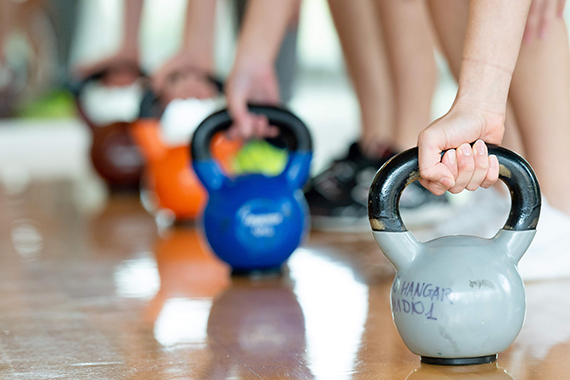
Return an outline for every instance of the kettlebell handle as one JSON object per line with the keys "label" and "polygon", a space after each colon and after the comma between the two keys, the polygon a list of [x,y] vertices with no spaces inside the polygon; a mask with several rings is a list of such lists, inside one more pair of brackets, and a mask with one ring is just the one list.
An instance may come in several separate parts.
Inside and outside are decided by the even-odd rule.
{"label": "kettlebell handle", "polygon": [[[149,86],[145,91],[140,105],[139,114],[139,118],[144,119],[159,119],[163,113],[166,106],[160,100],[160,96],[153,91]],[[222,81],[214,76],[200,72],[192,68],[188,68],[174,72],[171,76],[175,77],[186,72],[195,72],[201,76],[216,88],[217,92],[221,94],[224,90],[224,85]]]}
{"label": "kettlebell handle", "polygon": [[123,67],[127,68],[135,72],[141,77],[148,78],[148,75],[137,65],[133,63],[125,61],[126,62],[119,62],[112,66],[102,69],[79,81],[71,82],[66,84],[67,89],[71,92],[76,99],[80,97],[82,92],[89,83],[100,80],[106,77],[111,72],[115,69]]}
{"label": "kettlebell handle", "polygon": [[[309,131],[303,122],[296,116],[284,108],[272,106],[248,105],[249,112],[260,115],[266,116],[270,124],[277,127],[283,135],[290,135],[292,137],[289,150],[304,153],[312,152],[312,141]],[[203,161],[210,160],[212,156],[210,149],[210,142],[216,133],[226,130],[231,126],[232,120],[227,110],[222,110],[205,119],[196,130],[193,136],[191,146],[191,156],[194,161]]]}
{"label": "kettlebell handle", "polygon": [[[418,159],[418,148],[414,147],[397,155],[383,165],[374,177],[369,192],[369,200],[368,209],[370,224],[373,231],[384,232],[403,232],[407,230],[402,220],[399,210],[399,203],[400,197],[406,186],[420,178]],[[499,163],[499,177],[507,186],[511,194],[511,210],[503,229],[516,231],[535,230],[538,222],[541,205],[540,187],[536,175],[528,162],[517,154],[505,148],[493,145],[488,145],[488,154],[497,156]]]}

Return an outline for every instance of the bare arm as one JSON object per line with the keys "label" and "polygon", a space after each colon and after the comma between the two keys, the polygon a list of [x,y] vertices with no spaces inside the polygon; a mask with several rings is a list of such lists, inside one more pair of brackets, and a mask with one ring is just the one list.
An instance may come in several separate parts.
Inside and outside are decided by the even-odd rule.
{"label": "bare arm", "polygon": [[217,0],[188,0],[186,23],[183,46],[183,51],[187,54],[203,61],[199,66],[210,69],[213,65],[213,55],[215,20]]}
{"label": "bare arm", "polygon": [[143,0],[125,0],[124,7],[124,14],[123,41],[122,45],[124,50],[138,59],[138,37],[143,5]]}
{"label": "bare arm", "polygon": [[[498,178],[498,163],[496,157],[488,157],[485,144],[479,142],[472,147],[468,144],[477,140],[500,145],[504,132],[504,122],[507,96],[513,71],[517,60],[528,11],[531,0],[471,0],[465,45],[459,80],[459,89],[454,103],[449,113],[437,120],[421,133],[418,141],[422,182],[428,189],[436,194],[441,194],[447,190],[456,193],[464,189],[473,190],[480,186],[490,187]],[[450,150],[440,162],[440,152]]]}
{"label": "bare arm", "polygon": [[257,0],[250,0],[247,9],[239,39],[236,59],[236,63],[249,62],[253,61],[266,64],[273,63],[277,55],[282,40],[285,34],[288,25],[295,14],[298,4],[298,0],[281,0],[277,1]]}
{"label": "bare arm", "polygon": [[143,5],[143,0],[124,0],[123,34],[121,43],[118,50],[112,55],[101,59],[97,61],[81,65],[76,69],[78,76],[84,78],[103,70],[125,66],[132,72],[127,77],[117,81],[111,79],[112,84],[120,85],[132,83],[138,76],[138,70],[132,70],[138,68],[139,62],[138,36]]}
{"label": "bare arm", "polygon": [[229,110],[234,120],[234,127],[230,130],[230,135],[248,138],[254,135],[276,135],[276,130],[269,127],[266,119],[248,113],[247,106],[248,101],[260,103],[274,104],[279,102],[279,91],[276,76],[274,70],[274,63],[283,38],[289,25],[296,15],[299,7],[299,0],[281,0],[277,1],[265,0],[250,0],[248,6],[239,39],[235,62],[226,85],[226,93]]}
{"label": "bare arm", "polygon": [[[212,75],[214,70],[214,41],[215,21],[217,0],[188,0],[186,11],[186,22],[182,47],[180,51],[153,74],[153,85],[156,91],[164,95],[166,99],[181,98],[209,98],[215,95],[216,91],[213,85],[206,80],[203,75]],[[170,80],[177,77],[175,81]]]}
{"label": "bare arm", "polygon": [[458,99],[485,105],[493,112],[505,113],[506,102],[511,79],[518,56],[527,15],[530,4],[529,0],[478,0],[470,2],[469,16],[462,64],[460,73]]}

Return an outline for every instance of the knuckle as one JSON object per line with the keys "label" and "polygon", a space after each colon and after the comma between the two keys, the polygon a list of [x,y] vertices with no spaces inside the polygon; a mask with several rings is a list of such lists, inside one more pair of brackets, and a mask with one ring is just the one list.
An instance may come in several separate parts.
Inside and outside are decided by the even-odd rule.
{"label": "knuckle", "polygon": [[421,178],[426,180],[430,180],[431,171],[428,169],[424,167],[420,167],[420,174]]}
{"label": "knuckle", "polygon": [[455,194],[461,193],[465,187],[465,186],[460,184],[456,184],[456,185],[452,187],[449,189],[448,190],[450,193]]}
{"label": "knuckle", "polygon": [[467,190],[472,191],[476,191],[479,186],[479,184],[473,184],[471,183],[466,186],[466,187]]}
{"label": "knuckle", "polygon": [[431,128],[427,128],[420,132],[418,139],[419,142],[424,143],[431,143],[433,140],[434,142],[434,133],[432,129]]}
{"label": "knuckle", "polygon": [[443,195],[447,190],[438,186],[431,190],[430,190],[434,195],[439,196]]}
{"label": "knuckle", "polygon": [[476,164],[477,168],[487,170],[489,167],[489,159],[486,155],[485,157],[481,157],[480,159],[476,160]]}
{"label": "knuckle", "polygon": [[461,160],[463,161],[459,163],[459,166],[462,171],[466,171],[470,172],[474,171],[475,167],[475,163],[473,159],[464,159],[466,160]]}

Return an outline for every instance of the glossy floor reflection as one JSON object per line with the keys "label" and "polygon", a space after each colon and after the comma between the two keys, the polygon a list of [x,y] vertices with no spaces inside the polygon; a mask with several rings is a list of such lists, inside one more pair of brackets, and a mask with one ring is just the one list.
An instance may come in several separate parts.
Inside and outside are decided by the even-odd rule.
{"label": "glossy floor reflection", "polygon": [[517,380],[570,378],[570,281],[527,283],[528,308],[526,326],[510,349],[500,355],[497,363],[473,367],[442,367],[423,365],[404,346],[392,323],[389,304],[389,292],[393,271],[367,234],[312,234],[311,239],[292,256],[283,275],[251,278],[230,277],[228,268],[211,254],[194,229],[188,227],[158,231],[153,218],[144,211],[136,195],[115,195],[96,205],[70,183],[32,184],[15,192],[0,191],[0,377],[8,379],[319,379],[515,379]]}

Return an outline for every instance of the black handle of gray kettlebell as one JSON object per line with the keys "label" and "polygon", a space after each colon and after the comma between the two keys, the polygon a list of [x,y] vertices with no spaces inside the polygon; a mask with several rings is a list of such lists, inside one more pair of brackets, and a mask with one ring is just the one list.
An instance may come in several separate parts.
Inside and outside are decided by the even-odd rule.
{"label": "black handle of gray kettlebell", "polygon": [[[308,129],[304,123],[295,115],[286,109],[280,107],[260,105],[248,105],[249,112],[267,117],[269,124],[278,128],[283,135],[292,139],[285,139],[291,142],[290,151],[307,152],[312,152],[312,140]],[[221,131],[227,130],[232,125],[232,120],[227,110],[223,110],[213,114],[204,120],[195,131],[191,143],[191,156],[193,160],[198,161],[211,159],[210,142],[214,135]]]}
{"label": "black handle of gray kettlebell", "polygon": [[[398,205],[400,197],[406,186],[420,178],[418,159],[418,148],[416,147],[398,154],[385,164],[377,173],[370,187],[368,208],[370,224],[374,231],[397,232],[403,232],[407,230],[401,218]],[[510,191],[512,200],[510,213],[503,229],[519,231],[536,229],[541,206],[541,198],[539,185],[536,175],[528,162],[517,154],[507,149],[493,145],[488,145],[488,153],[497,157],[500,165],[499,178],[506,184]]]}

